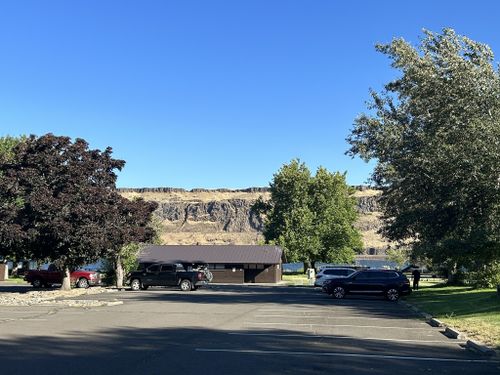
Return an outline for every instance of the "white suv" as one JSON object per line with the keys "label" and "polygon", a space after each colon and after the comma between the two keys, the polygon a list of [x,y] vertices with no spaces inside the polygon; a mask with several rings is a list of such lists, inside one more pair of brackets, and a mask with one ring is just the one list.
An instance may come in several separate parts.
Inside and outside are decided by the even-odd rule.
{"label": "white suv", "polygon": [[317,273],[315,281],[314,286],[318,287],[322,287],[324,282],[327,280],[337,278],[343,278],[348,276],[357,271],[351,268],[323,268]]}

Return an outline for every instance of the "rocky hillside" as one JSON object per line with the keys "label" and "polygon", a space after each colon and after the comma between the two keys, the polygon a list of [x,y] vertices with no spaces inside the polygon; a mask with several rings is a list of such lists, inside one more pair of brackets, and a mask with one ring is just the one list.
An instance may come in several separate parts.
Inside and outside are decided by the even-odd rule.
{"label": "rocky hillside", "polygon": [[[159,207],[156,213],[161,220],[164,229],[162,237],[164,244],[256,244],[262,241],[263,222],[259,216],[252,212],[251,207],[255,201],[261,196],[265,199],[269,198],[268,188],[251,188],[238,190],[220,189],[211,190],[205,189],[194,189],[189,191],[175,188],[142,188],[140,189],[120,189],[121,194],[128,198],[139,197],[158,202]],[[357,226],[362,232],[366,251],[378,253],[382,251],[389,245],[376,232],[380,225],[377,201],[378,191],[363,187],[358,187],[355,195],[357,199],[360,216]]]}

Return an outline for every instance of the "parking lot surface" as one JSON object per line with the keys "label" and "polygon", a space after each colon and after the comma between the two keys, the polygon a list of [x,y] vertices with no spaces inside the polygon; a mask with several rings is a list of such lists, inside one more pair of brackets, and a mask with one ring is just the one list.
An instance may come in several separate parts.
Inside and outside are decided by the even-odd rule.
{"label": "parking lot surface", "polygon": [[209,288],[187,293],[172,289],[153,289],[137,292],[125,291],[80,297],[93,300],[124,301],[120,305],[89,308],[76,308],[54,304],[26,306],[0,306],[0,374],[176,374],[312,374],[327,373],[372,374],[500,374],[500,363],[494,358],[481,356],[465,349],[462,341],[450,339],[417,317],[401,304],[388,302],[381,298],[357,297],[335,300],[312,288],[276,286],[250,286],[216,285]]}

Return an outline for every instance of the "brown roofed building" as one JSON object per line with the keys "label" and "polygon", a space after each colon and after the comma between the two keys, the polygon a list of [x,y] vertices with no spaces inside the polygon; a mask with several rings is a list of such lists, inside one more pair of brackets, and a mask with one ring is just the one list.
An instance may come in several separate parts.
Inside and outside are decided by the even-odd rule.
{"label": "brown roofed building", "polygon": [[282,251],[280,247],[276,246],[232,245],[201,245],[195,246],[173,245],[166,245],[156,246],[152,245],[145,248],[139,256],[139,263],[179,263],[183,264],[198,263],[208,264],[210,270],[214,276],[213,283],[275,283],[281,281],[282,261]]}

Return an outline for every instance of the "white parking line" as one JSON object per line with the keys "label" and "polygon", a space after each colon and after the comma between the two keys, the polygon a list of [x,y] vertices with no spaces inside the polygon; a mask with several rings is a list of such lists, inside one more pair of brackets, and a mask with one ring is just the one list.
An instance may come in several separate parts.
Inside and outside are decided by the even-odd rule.
{"label": "white parking line", "polygon": [[415,330],[428,330],[433,328],[431,327],[410,327],[388,326],[384,326],[362,325],[338,325],[336,324],[332,325],[326,324],[304,323],[294,323],[272,322],[261,322],[257,323],[251,322],[245,322],[244,325],[249,326],[275,325],[284,326],[298,326],[331,327],[345,327],[368,328],[392,329]]}
{"label": "white parking line", "polygon": [[495,364],[499,361],[472,359],[440,358],[438,357],[422,357],[404,356],[388,355],[366,354],[332,352],[283,351],[269,350],[237,349],[209,348],[196,348],[195,351],[200,352],[227,353],[247,354],[268,355],[280,355],[305,356],[343,357],[365,358],[388,359],[394,360],[417,361],[444,362],[467,363],[490,363]]}
{"label": "white parking line", "polygon": [[[322,312],[333,313],[341,311],[346,312],[351,312],[355,313],[359,312],[359,309],[351,308],[343,308],[339,309],[335,308],[319,309],[321,308],[309,309],[298,308],[280,309],[270,309],[259,309],[258,311],[262,313],[291,313],[289,312],[298,313],[305,313],[303,314],[312,313],[318,313]],[[388,310],[370,311],[365,314],[368,314],[398,315],[411,316],[415,315],[411,311],[403,310]]]}
{"label": "white parking line", "polygon": [[288,334],[254,333],[249,333],[229,332],[228,335],[243,336],[259,336],[266,337],[289,338],[314,338],[338,340],[355,340],[378,341],[397,342],[420,343],[430,343],[434,344],[454,346],[465,343],[465,341],[449,341],[427,340],[396,339],[392,339],[372,337],[363,337],[359,338],[350,336],[344,336],[340,335],[336,336],[330,335],[319,335],[297,334]]}
{"label": "white parking line", "polygon": [[[290,318],[305,319],[303,318],[310,319],[326,319],[330,320],[337,319],[351,319],[374,320],[386,320],[389,318],[379,317],[374,317],[352,316],[335,316],[313,315],[273,315],[255,315],[254,318]],[[427,323],[419,321],[416,321],[417,324],[427,325]]]}
{"label": "white parking line", "polygon": [[16,320],[29,321],[46,321],[49,319],[41,318],[19,318]]}

